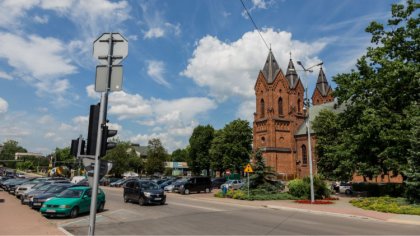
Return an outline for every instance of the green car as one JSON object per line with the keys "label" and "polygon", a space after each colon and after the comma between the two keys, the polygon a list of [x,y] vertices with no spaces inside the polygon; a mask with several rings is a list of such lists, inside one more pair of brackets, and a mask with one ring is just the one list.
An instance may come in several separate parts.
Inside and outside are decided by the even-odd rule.
{"label": "green car", "polygon": [[[55,197],[45,201],[40,210],[43,215],[47,217],[52,216],[69,216],[73,218],[77,217],[79,213],[90,212],[91,196],[92,188],[84,186],[79,186],[77,187],[72,187],[65,190],[59,194]],[[100,189],[98,189],[97,202],[97,212],[100,212],[104,210],[105,202],[105,196],[104,192]]]}

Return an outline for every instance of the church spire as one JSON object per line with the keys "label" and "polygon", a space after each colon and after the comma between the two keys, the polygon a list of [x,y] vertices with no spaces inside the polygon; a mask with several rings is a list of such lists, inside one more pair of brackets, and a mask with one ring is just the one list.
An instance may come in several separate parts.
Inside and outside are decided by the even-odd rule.
{"label": "church spire", "polygon": [[280,70],[280,68],[272,52],[271,48],[270,47],[269,53],[267,57],[266,62],[263,68],[262,72],[267,82],[267,83],[271,84],[274,80],[277,74]]}
{"label": "church spire", "polygon": [[287,66],[286,78],[289,84],[290,89],[291,88],[294,88],[297,83],[297,82],[299,79],[291,57],[291,51],[290,53],[290,57],[288,67]]}
{"label": "church spire", "polygon": [[316,89],[318,89],[322,96],[327,96],[330,89],[330,87],[327,80],[324,72],[321,66],[319,73],[316,86]]}

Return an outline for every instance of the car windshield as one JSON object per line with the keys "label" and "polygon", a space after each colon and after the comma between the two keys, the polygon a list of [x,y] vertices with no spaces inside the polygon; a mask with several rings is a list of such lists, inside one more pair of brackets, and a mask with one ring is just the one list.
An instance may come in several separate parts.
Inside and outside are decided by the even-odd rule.
{"label": "car windshield", "polygon": [[38,190],[43,191],[44,191],[51,187],[52,186],[48,184],[46,185],[40,186],[38,189]]}
{"label": "car windshield", "polygon": [[83,190],[72,189],[68,189],[66,190],[56,196],[59,198],[80,198],[83,193]]}
{"label": "car windshield", "polygon": [[159,187],[156,183],[152,182],[144,182],[142,183],[141,184],[141,188],[144,190],[158,190],[159,188]]}
{"label": "car windshield", "polygon": [[64,186],[52,186],[45,192],[48,193],[57,193],[61,192],[67,188]]}

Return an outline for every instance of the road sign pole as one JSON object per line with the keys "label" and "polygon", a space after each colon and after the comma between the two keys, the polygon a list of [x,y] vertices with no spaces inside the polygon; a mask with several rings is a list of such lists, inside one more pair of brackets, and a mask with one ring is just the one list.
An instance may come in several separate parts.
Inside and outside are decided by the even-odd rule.
{"label": "road sign pole", "polygon": [[104,92],[101,93],[101,97],[99,118],[98,127],[97,140],[95,154],[95,159],[94,174],[92,190],[91,198],[89,231],[88,235],[93,236],[95,231],[95,227],[97,204],[97,194],[98,190],[99,178],[100,163],[99,156],[101,148],[102,140],[102,126],[106,124],[107,106],[110,81],[111,72],[112,68],[113,40],[112,34],[111,32],[108,41],[109,46],[108,53],[108,74],[107,79],[108,89]]}
{"label": "road sign pole", "polygon": [[249,199],[249,184],[250,186],[249,177],[249,172],[247,172],[248,182],[248,201]]}

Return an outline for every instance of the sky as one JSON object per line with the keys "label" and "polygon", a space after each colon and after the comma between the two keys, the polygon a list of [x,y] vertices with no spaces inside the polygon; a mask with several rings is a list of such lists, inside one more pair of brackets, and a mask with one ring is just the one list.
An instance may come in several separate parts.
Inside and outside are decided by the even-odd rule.
{"label": "sky", "polygon": [[[270,46],[284,74],[290,57],[295,63],[300,60],[307,67],[322,61],[324,71],[331,86],[336,87],[332,79],[337,74],[350,72],[359,58],[370,44],[370,35],[364,31],[371,21],[385,22],[391,15],[391,4],[399,1],[379,0],[242,0],[261,31],[264,42],[244,10],[240,0],[159,0],[153,1],[131,0],[121,1],[97,0],[0,0],[0,143],[10,140],[15,140],[30,152],[48,154],[59,148],[70,146],[71,139],[87,135],[90,105],[100,102],[100,94],[94,90],[96,66],[101,63],[93,56],[93,42],[105,32],[119,32],[128,42],[128,56],[120,63],[123,67],[123,90],[109,94],[108,117],[110,127],[118,130],[118,139],[146,146],[151,138],[159,138],[169,153],[178,148],[185,148],[194,128],[199,125],[211,125],[216,129],[220,129],[237,118],[248,120],[252,126],[255,103],[254,87],[259,71],[263,68]],[[299,71],[300,78],[308,85],[311,97],[319,70],[315,68],[313,73],[306,75]]]}

